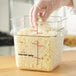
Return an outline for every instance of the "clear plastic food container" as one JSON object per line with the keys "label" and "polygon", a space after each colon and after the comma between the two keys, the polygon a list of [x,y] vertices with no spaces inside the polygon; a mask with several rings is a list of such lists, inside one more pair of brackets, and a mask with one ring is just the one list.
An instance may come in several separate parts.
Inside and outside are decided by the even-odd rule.
{"label": "clear plastic food container", "polygon": [[51,71],[59,65],[60,65],[61,61],[61,55],[63,48],[64,31],[64,28],[62,24],[62,20],[61,17],[55,16],[53,18],[53,16],[49,18],[46,22],[38,23],[38,25],[36,26],[32,26],[30,25],[29,16],[26,16],[22,17],[16,18],[12,20],[13,24],[14,31],[14,35],[15,49],[16,62],[16,66],[20,69],[36,70],[41,71]]}

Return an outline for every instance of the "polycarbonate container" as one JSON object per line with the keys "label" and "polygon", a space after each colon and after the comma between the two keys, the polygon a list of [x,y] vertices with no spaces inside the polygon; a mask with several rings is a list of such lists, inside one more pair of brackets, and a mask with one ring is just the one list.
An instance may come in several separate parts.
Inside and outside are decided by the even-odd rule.
{"label": "polycarbonate container", "polygon": [[[42,26],[33,26],[33,28],[30,24],[30,20],[29,16],[23,16],[25,17],[21,17],[12,19],[13,24],[14,34],[15,49],[16,65],[19,69],[35,70],[42,71],[51,71],[55,68],[60,65],[61,61],[61,56],[63,48],[64,31],[64,28],[62,22],[62,18],[57,16],[51,17],[46,21],[48,22],[44,22],[44,25]],[[28,26],[30,27],[27,27]]]}

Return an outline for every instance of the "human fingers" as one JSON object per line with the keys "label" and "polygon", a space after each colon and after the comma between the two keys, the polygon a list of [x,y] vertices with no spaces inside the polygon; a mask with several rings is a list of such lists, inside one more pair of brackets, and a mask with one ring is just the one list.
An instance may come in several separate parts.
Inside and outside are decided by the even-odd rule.
{"label": "human fingers", "polygon": [[40,9],[36,6],[34,6],[33,17],[34,24],[36,25],[36,24],[38,20],[38,16],[40,12]]}
{"label": "human fingers", "polygon": [[32,27],[33,25],[33,16],[34,6],[33,6],[30,11],[30,23]]}

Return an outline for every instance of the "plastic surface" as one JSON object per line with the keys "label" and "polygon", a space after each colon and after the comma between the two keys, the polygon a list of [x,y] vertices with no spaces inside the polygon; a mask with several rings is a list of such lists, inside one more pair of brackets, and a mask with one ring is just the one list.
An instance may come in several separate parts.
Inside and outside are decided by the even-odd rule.
{"label": "plastic surface", "polygon": [[[14,38],[15,46],[16,62],[17,67],[20,69],[36,70],[41,71],[51,71],[59,65],[60,65],[61,61],[61,53],[63,49],[63,37],[64,39],[63,29],[59,29],[55,26],[58,26],[55,24],[58,24],[54,22],[54,24],[52,21],[53,27],[49,27],[45,29],[46,28],[41,27],[43,28],[39,27],[38,31],[39,33],[37,34],[35,30],[37,28],[29,27],[30,28],[25,27],[27,28],[23,27],[22,29],[18,27],[15,27],[14,29],[15,33]],[[60,24],[61,26],[61,23]]]}

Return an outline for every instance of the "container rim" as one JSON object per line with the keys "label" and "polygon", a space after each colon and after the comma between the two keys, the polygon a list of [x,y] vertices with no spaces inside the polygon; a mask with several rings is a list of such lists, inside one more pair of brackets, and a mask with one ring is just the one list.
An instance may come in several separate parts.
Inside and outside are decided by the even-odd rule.
{"label": "container rim", "polygon": [[[55,16],[51,16],[48,18],[55,18],[53,17],[58,18],[60,18],[60,20],[54,21],[47,21],[48,23],[52,23],[56,22],[54,23],[59,22],[64,22],[62,21],[67,20],[67,17]],[[26,15],[22,16],[14,17],[10,19],[11,21],[16,20],[22,18],[26,19],[24,18],[28,17],[29,18],[32,16],[28,15]]]}

